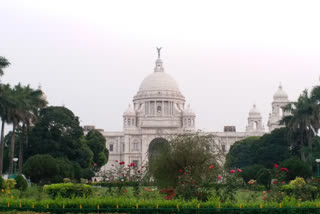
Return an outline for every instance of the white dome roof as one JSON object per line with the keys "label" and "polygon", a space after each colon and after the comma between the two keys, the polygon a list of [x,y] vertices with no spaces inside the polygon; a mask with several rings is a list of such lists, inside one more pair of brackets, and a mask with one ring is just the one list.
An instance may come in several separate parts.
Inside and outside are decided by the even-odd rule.
{"label": "white dome roof", "polygon": [[134,97],[134,101],[139,99],[160,98],[172,98],[184,101],[185,99],[183,95],[182,95],[180,91],[177,83],[168,73],[164,72],[163,64],[162,59],[158,58],[155,63],[156,65],[154,69],[154,72],[146,77],[142,82],[140,86],[139,90],[136,96]]}
{"label": "white dome roof", "polygon": [[273,98],[275,101],[284,101],[282,100],[286,101],[288,100],[288,96],[286,92],[283,90],[281,84],[278,89],[274,95]]}
{"label": "white dome roof", "polygon": [[180,92],[179,89],[179,88],[175,80],[168,74],[164,72],[154,72],[146,77],[141,84],[140,87],[139,91],[171,91]]}

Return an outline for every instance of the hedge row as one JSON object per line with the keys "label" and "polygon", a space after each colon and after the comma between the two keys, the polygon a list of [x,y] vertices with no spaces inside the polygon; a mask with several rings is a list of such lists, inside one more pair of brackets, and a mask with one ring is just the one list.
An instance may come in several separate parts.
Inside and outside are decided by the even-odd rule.
{"label": "hedge row", "polygon": [[4,198],[0,200],[0,207],[12,207],[33,208],[31,207],[40,208],[51,208],[55,209],[66,208],[72,208],[77,209],[81,207],[83,209],[97,209],[97,207],[104,208],[110,208],[114,209],[119,208],[127,208],[129,209],[138,207],[141,208],[148,208],[152,209],[161,208],[184,209],[209,208],[233,208],[237,209],[254,208],[272,208],[276,209],[281,208],[318,208],[320,204],[320,200],[312,201],[301,202],[293,198],[289,198],[284,200],[281,205],[275,202],[263,202],[265,203],[254,202],[245,204],[228,202],[221,204],[217,198],[213,198],[206,202],[200,202],[197,200],[188,201],[178,200],[156,200],[150,201],[146,199],[138,200],[120,197],[119,198],[109,197],[102,197],[100,198],[77,198],[67,199],[60,198],[43,200],[39,201],[28,199],[23,199],[19,200],[8,198]]}

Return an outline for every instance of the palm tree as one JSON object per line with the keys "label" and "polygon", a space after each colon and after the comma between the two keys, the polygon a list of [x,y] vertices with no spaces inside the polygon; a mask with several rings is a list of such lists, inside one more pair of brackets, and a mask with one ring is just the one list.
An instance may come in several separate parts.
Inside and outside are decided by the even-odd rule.
{"label": "palm tree", "polygon": [[9,61],[5,58],[0,56],[0,76],[2,76],[4,74],[3,69],[4,68],[5,68],[10,65]]}
{"label": "palm tree", "polygon": [[21,117],[22,127],[22,139],[20,139],[19,144],[19,171],[20,175],[22,173],[23,155],[23,143],[28,144],[28,134],[30,126],[36,122],[40,109],[44,108],[47,104],[47,102],[43,92],[42,92],[40,86],[37,90],[31,89],[29,85],[23,88],[22,89],[21,94],[23,94],[22,100],[24,100],[24,106],[22,110],[21,111],[22,119]]}
{"label": "palm tree", "polygon": [[3,167],[3,160],[4,142],[4,132],[5,124],[10,122],[9,116],[9,112],[12,107],[14,107],[14,103],[12,95],[12,90],[9,84],[5,84],[7,85],[0,85],[1,90],[0,97],[0,115],[2,123],[1,126],[1,131],[0,150],[0,176],[2,175]]}
{"label": "palm tree", "polygon": [[305,149],[308,148],[309,152],[308,158],[311,159],[312,145],[312,139],[317,133],[319,129],[319,105],[316,101],[317,94],[312,91],[310,97],[306,89],[299,97],[297,102],[291,103],[284,108],[284,110],[290,112],[291,114],[284,117],[281,123],[285,124],[289,131],[289,136],[296,146],[300,147],[301,155],[301,160],[306,161]]}

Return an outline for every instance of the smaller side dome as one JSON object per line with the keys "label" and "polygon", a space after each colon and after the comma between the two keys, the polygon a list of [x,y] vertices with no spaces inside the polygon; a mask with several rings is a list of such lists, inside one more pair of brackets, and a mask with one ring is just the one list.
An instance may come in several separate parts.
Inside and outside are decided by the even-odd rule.
{"label": "smaller side dome", "polygon": [[132,108],[130,104],[129,104],[127,109],[124,113],[123,116],[135,116],[135,112],[133,108]]}
{"label": "smaller side dome", "polygon": [[281,101],[285,100],[286,101],[288,100],[288,96],[287,94],[283,89],[281,84],[280,84],[278,89],[274,95],[273,98],[275,101]]}
{"label": "smaller side dome", "polygon": [[255,117],[259,116],[260,117],[261,116],[260,112],[257,108],[255,104],[254,103],[253,107],[249,112],[249,117]]}
{"label": "smaller side dome", "polygon": [[188,107],[183,111],[183,115],[188,116],[195,116],[195,114],[190,107],[190,104],[188,104]]}

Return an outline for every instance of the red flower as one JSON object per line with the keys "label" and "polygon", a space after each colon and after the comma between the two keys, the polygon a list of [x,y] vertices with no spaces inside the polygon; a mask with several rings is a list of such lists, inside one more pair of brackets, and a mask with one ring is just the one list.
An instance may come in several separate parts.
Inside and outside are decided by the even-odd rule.
{"label": "red flower", "polygon": [[198,188],[199,188],[199,185],[195,186]]}
{"label": "red flower", "polygon": [[136,171],[139,173],[140,173],[140,170]]}
{"label": "red flower", "polygon": [[281,168],[281,171],[286,171],[288,174],[289,170],[286,168]]}
{"label": "red flower", "polygon": [[178,171],[181,173],[184,171],[180,170]]}
{"label": "red flower", "polygon": [[262,200],[265,200],[264,196],[263,198],[262,196]]}
{"label": "red flower", "polygon": [[118,162],[118,160],[115,160],[115,162]]}
{"label": "red flower", "polygon": [[280,181],[280,184],[284,184],[283,180],[281,183]]}
{"label": "red flower", "polygon": [[220,180],[223,178],[219,175],[218,178]]}
{"label": "red flower", "polygon": [[213,168],[213,165],[212,165],[208,168],[211,169]]}
{"label": "red flower", "polygon": [[186,175],[186,173],[183,173],[183,175]]}
{"label": "red flower", "polygon": [[274,164],[274,167],[276,168],[280,167],[276,164]]}
{"label": "red flower", "polygon": [[95,162],[93,166],[96,167],[97,165]]}
{"label": "red flower", "polygon": [[278,181],[274,181],[271,183],[276,184],[278,183]]}
{"label": "red flower", "polygon": [[112,166],[114,166],[113,163]]}
{"label": "red flower", "polygon": [[121,165],[125,164],[125,162],[121,161],[123,162],[118,163]]}
{"label": "red flower", "polygon": [[237,171],[241,173],[243,171],[241,169],[237,169]]}
{"label": "red flower", "polygon": [[231,175],[232,174],[235,173],[235,170],[230,170]]}
{"label": "red flower", "polygon": [[124,174],[121,175],[124,177]]}

